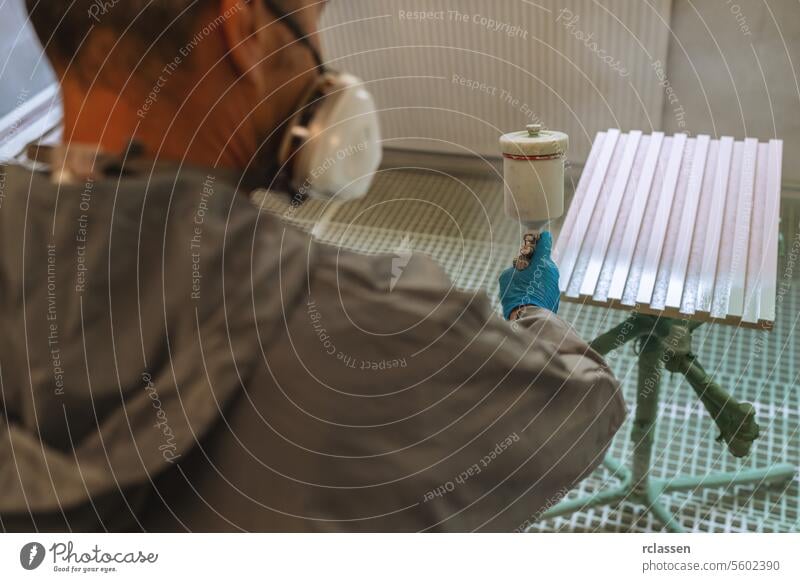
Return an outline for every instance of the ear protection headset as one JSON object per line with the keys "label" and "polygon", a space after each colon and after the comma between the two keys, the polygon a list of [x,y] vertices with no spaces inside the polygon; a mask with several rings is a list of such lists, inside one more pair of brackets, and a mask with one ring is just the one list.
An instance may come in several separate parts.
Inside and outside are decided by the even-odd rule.
{"label": "ear protection headset", "polygon": [[288,175],[288,182],[295,195],[342,200],[360,198],[366,194],[382,159],[380,126],[373,96],[364,86],[363,81],[356,76],[327,69],[318,51],[294,20],[277,6],[274,0],[263,0],[270,11],[311,53],[320,72],[319,79],[305,97],[296,114],[287,121],[285,132],[279,151],[278,162]]}

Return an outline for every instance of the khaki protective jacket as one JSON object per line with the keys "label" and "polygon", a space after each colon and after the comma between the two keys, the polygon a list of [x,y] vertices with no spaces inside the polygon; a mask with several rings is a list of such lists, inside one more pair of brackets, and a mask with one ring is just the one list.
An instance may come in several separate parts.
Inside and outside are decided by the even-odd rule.
{"label": "khaki protective jacket", "polygon": [[437,263],[414,253],[400,274],[392,256],[366,256],[315,242],[307,234],[259,211],[234,183],[213,170],[165,168],[58,184],[46,173],[12,165],[0,171],[0,521],[3,530],[78,531],[510,531],[524,529],[598,465],[626,413],[618,384],[605,362],[556,315],[535,309],[513,326],[493,313],[485,294],[457,291]]}

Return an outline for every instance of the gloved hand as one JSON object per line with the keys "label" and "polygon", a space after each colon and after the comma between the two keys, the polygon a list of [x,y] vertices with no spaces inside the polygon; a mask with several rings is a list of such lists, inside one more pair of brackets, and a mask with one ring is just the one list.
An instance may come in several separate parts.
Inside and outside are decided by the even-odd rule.
{"label": "gloved hand", "polygon": [[534,252],[529,267],[521,271],[513,267],[506,270],[500,275],[500,297],[503,308],[504,317],[508,319],[513,311],[519,307],[526,305],[536,306],[557,313],[560,304],[559,279],[559,270],[551,258],[552,238],[550,232],[545,231],[541,235]]}

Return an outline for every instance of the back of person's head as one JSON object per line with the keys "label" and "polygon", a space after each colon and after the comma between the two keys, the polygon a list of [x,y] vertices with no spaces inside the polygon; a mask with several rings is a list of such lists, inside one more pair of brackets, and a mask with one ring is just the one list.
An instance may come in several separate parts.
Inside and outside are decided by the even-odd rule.
{"label": "back of person's head", "polygon": [[26,0],[29,17],[48,57],[59,73],[78,75],[86,81],[98,80],[108,76],[104,61],[113,61],[115,67],[128,63],[128,73],[171,60],[191,38],[203,6],[219,3],[212,0]]}
{"label": "back of person's head", "polygon": [[[273,17],[267,6],[272,4],[308,29],[313,28],[324,1],[314,0],[271,0],[265,8],[263,0],[25,0],[31,22],[44,47],[47,56],[59,72],[71,74],[96,82],[106,80],[112,75],[123,76],[134,72],[157,71],[180,56],[187,60],[199,42],[207,40],[217,33],[231,38],[227,30],[238,15],[259,11]],[[282,27],[271,27],[270,34],[277,40],[292,42]]]}
{"label": "back of person's head", "polygon": [[[318,73],[314,54],[300,38],[305,38],[318,50],[318,21],[326,0],[25,0],[30,19],[61,84],[65,111],[65,126],[78,140],[100,143],[115,150],[134,129],[132,120],[139,124],[137,137],[156,144],[165,125],[184,115],[182,132],[173,131],[175,154],[179,154],[197,119],[205,121],[206,134],[219,133],[219,126],[235,128],[234,145],[221,145],[229,150],[236,147],[240,161],[255,151],[258,143],[293,112]],[[95,127],[98,119],[110,119],[107,128]]]}

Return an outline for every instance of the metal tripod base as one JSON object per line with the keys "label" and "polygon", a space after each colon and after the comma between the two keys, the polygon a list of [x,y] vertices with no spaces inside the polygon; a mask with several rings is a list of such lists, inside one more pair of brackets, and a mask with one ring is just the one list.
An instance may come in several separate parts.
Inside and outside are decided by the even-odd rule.
{"label": "metal tripod base", "polygon": [[594,340],[590,346],[603,356],[633,339],[640,343],[638,385],[635,416],[631,433],[633,444],[633,462],[631,470],[607,455],[603,464],[619,481],[618,485],[586,497],[565,501],[543,513],[542,518],[547,519],[598,506],[613,505],[626,501],[641,505],[658,519],[668,532],[684,532],[684,528],[659,500],[662,494],[680,491],[727,488],[739,485],[759,485],[785,482],[794,478],[796,467],[783,463],[768,468],[709,474],[704,476],[655,479],[650,474],[661,379],[663,369],[684,375],[721,431],[719,440],[724,441],[733,456],[742,457],[748,454],[752,443],[760,435],[752,405],[738,402],[707,374],[691,352],[691,333],[699,324],[691,322],[633,314],[625,322]]}
{"label": "metal tripod base", "polygon": [[620,480],[618,485],[590,495],[565,501],[542,514],[542,519],[549,519],[600,506],[615,506],[624,501],[628,501],[642,506],[662,523],[666,532],[681,533],[686,531],[676,518],[659,500],[661,495],[681,491],[699,491],[705,489],[726,489],[739,485],[768,485],[786,482],[794,477],[795,469],[792,465],[785,463],[766,468],[723,473],[717,473],[695,477],[679,477],[672,479],[649,479],[641,492],[634,485],[631,471],[612,457],[606,457],[602,464]]}

